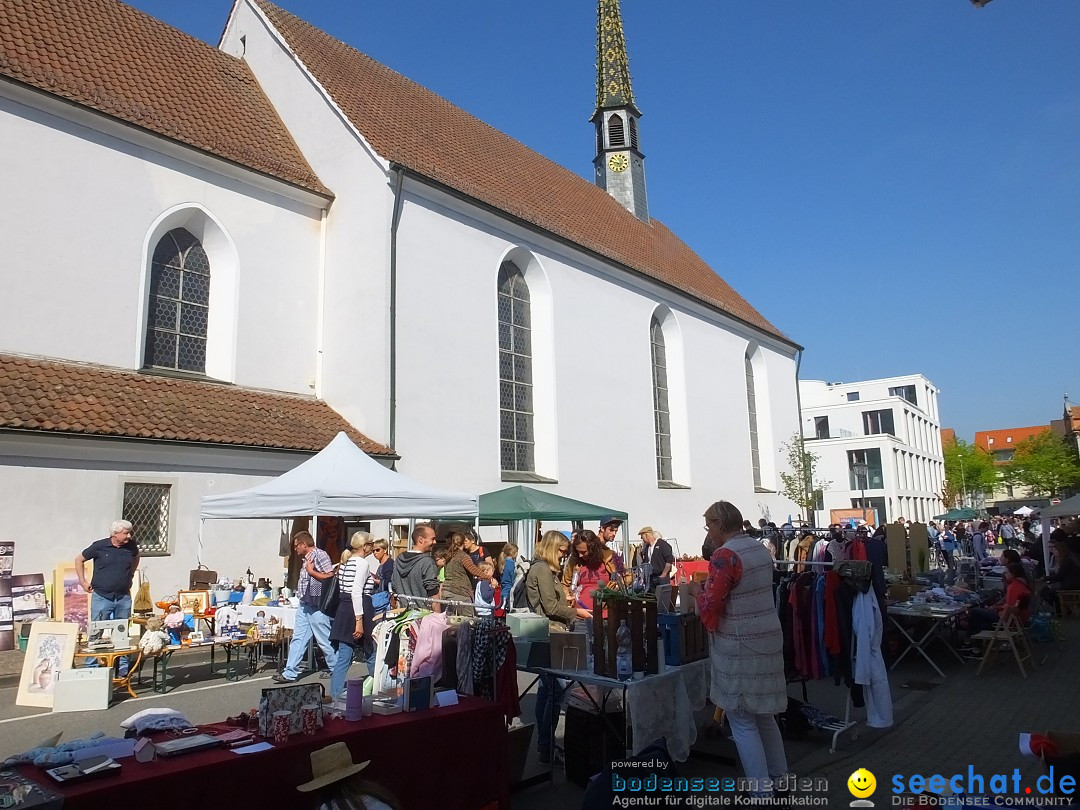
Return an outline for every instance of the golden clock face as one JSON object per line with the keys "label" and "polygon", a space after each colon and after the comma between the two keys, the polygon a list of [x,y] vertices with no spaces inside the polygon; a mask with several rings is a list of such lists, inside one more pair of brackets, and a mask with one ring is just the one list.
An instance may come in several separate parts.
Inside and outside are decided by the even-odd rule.
{"label": "golden clock face", "polygon": [[617,154],[611,156],[608,161],[608,165],[609,169],[615,172],[623,172],[628,166],[628,161],[626,155]]}

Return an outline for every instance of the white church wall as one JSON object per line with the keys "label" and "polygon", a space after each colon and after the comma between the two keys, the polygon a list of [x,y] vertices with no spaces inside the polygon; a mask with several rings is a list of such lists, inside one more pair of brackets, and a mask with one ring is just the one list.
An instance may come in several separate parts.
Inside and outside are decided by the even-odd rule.
{"label": "white church wall", "polygon": [[[701,514],[714,499],[729,498],[751,515],[794,511],[790,502],[772,493],[755,494],[751,476],[743,359],[750,332],[684,302],[650,282],[633,279],[552,241],[411,182],[399,235],[399,305],[405,314],[399,334],[399,470],[434,484],[481,493],[513,484],[499,477],[497,273],[506,256],[541,273],[547,289],[532,284],[534,333],[544,331],[546,317],[551,319],[554,377],[550,382],[534,348],[534,376],[538,378],[536,436],[538,443],[536,473],[557,480],[554,492],[630,511],[632,524],[649,523],[681,541],[689,553],[700,549]],[[668,307],[679,323],[687,424],[686,450],[691,489],[659,489],[656,478],[649,324],[658,303]],[[793,351],[761,340],[761,390],[770,406],[760,417],[759,432],[768,437],[762,454],[775,453],[774,439],[797,430]],[[554,405],[555,419],[546,427],[540,417],[546,403]],[[776,462],[770,456],[763,465],[776,478]],[[545,316],[543,301],[550,294],[550,316]]]}
{"label": "white church wall", "polygon": [[[394,199],[386,162],[375,153],[336,107],[329,101],[270,29],[262,16],[247,3],[238,3],[222,38],[222,50],[245,59],[319,179],[334,192],[335,198],[328,211],[326,225],[321,360],[316,393],[353,424],[377,441],[388,442],[388,362],[389,236]],[[309,316],[313,330],[319,326],[313,309]],[[407,318],[401,318],[398,329],[407,329]]]}
{"label": "white church wall", "polygon": [[[14,573],[45,573],[47,577],[57,564],[69,562],[90,543],[107,536],[110,523],[122,516],[124,483],[170,484],[171,543],[168,555],[145,555],[141,567],[149,573],[154,601],[188,584],[188,571],[197,566],[200,523],[199,507],[202,496],[232,492],[253,486],[292,468],[311,456],[304,454],[168,445],[148,445],[57,436],[24,434],[6,436],[0,454],[0,509],[6,517],[5,538],[16,542]],[[210,568],[233,578],[250,568],[256,576],[270,576],[275,585],[282,585],[283,559],[278,555],[281,526],[278,520],[223,520],[204,523],[202,561]],[[249,470],[243,474],[227,470]]]}
{"label": "white church wall", "polygon": [[[0,239],[5,255],[4,301],[10,315],[0,323],[0,347],[8,351],[137,369],[142,365],[146,286],[153,243],[167,214],[194,219],[197,232],[205,226],[213,285],[208,372],[243,385],[306,393],[313,367],[314,330],[310,324],[315,304],[319,242],[317,209],[150,148],[153,138],[132,135],[139,143],[123,139],[125,131],[115,123],[24,90],[22,100],[0,97],[0,127],[7,152],[20,156],[6,165],[5,187],[11,191],[0,200]],[[215,258],[224,256],[219,277],[215,278]],[[113,134],[93,128],[99,123]]]}

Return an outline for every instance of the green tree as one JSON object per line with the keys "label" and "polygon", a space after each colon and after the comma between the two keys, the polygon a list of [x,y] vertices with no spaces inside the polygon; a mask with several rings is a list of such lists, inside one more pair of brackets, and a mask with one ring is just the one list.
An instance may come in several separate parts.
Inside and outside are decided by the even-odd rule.
{"label": "green tree", "polygon": [[998,484],[998,472],[991,457],[981,449],[958,438],[954,444],[949,444],[943,448],[945,467],[945,483],[944,492],[947,506],[980,506],[987,497],[991,496]]}
{"label": "green tree", "polygon": [[1017,445],[1013,459],[1004,471],[1004,477],[1012,483],[1028,487],[1033,495],[1056,496],[1080,481],[1080,464],[1061,438],[1049,430],[1024,440]]}
{"label": "green tree", "polygon": [[815,466],[819,460],[819,456],[807,450],[805,439],[796,431],[789,440],[781,445],[781,451],[786,454],[789,470],[780,474],[782,485],[781,493],[805,511],[807,522],[814,526],[814,508],[817,501],[832,482],[815,478]]}

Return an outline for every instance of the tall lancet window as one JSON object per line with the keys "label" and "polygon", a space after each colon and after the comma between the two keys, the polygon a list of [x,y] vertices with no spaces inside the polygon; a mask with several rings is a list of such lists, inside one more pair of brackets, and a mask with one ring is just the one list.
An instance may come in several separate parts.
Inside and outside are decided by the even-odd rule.
{"label": "tall lancet window", "polygon": [[744,358],[748,412],[751,459],[754,487],[761,488],[762,482],[759,443],[757,411],[754,371],[750,356],[747,352]]}
{"label": "tall lancet window", "polygon": [[520,270],[512,262],[504,262],[500,269],[498,279],[498,308],[500,403],[500,453],[501,469],[505,472],[535,472],[531,313],[529,289]]}
{"label": "tall lancet window", "polygon": [[146,332],[144,363],[146,367],[205,373],[210,286],[210,265],[206,253],[198,239],[185,229],[177,228],[166,233],[157,244],[152,261]]}
{"label": "tall lancet window", "polygon": [[656,460],[657,481],[662,482],[673,482],[671,423],[666,346],[661,322],[654,316],[651,321],[650,328],[654,414]]}
{"label": "tall lancet window", "polygon": [[622,147],[626,145],[624,122],[623,118],[619,114],[615,114],[610,117],[608,122],[609,140],[609,146],[614,147]]}

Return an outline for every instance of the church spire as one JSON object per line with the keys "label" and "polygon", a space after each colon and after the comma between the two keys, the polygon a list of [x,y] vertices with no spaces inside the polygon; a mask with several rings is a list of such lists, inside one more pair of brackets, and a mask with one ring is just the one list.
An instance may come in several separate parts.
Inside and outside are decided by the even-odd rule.
{"label": "church spire", "polygon": [[596,183],[639,218],[647,222],[649,218],[645,187],[644,156],[639,147],[638,122],[641,116],[634,99],[619,0],[598,0],[597,77],[597,108],[591,119],[597,130],[597,152],[594,160]]}

